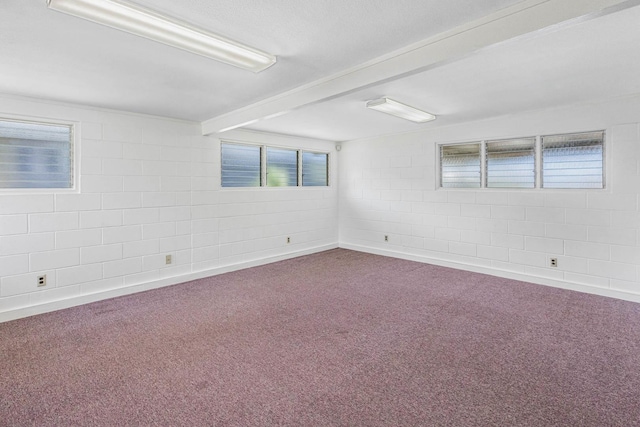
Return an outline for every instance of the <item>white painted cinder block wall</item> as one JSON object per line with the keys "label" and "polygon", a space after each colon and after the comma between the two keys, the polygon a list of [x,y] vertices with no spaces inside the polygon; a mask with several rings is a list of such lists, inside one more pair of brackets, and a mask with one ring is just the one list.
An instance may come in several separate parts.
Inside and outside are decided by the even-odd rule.
{"label": "white painted cinder block wall", "polygon": [[[171,284],[334,247],[338,245],[337,186],[317,188],[220,189],[220,142],[216,137],[202,137],[200,124],[140,115],[60,104],[9,96],[0,96],[0,116],[50,121],[63,120],[77,123],[81,156],[80,193],[76,194],[48,192],[32,193],[0,193],[0,321]],[[331,152],[331,180],[335,181],[338,166],[334,144],[329,142],[237,131],[224,136],[239,141]],[[36,277],[43,274],[47,275],[47,286],[37,288]],[[173,264],[165,265],[166,254],[172,254]]]}
{"label": "white painted cinder block wall", "polygon": [[[417,132],[344,142],[340,154],[340,243],[343,247],[413,259],[470,270],[633,300],[640,301],[640,129],[640,96],[605,102],[512,115],[458,126]],[[437,188],[437,144],[595,130],[606,129],[606,190],[448,190]],[[550,268],[550,257],[558,258],[558,268]],[[384,235],[389,235],[389,243],[384,243]]]}
{"label": "white painted cinder block wall", "polygon": [[[407,258],[640,301],[640,97],[520,114],[451,127],[342,143],[342,152],[335,152],[334,143],[239,131],[225,134],[227,139],[331,152],[331,187],[325,188],[253,189],[220,189],[220,140],[200,135],[200,124],[0,95],[0,115],[35,119],[73,121],[80,125],[81,193],[0,194],[0,321],[170,284],[338,246]],[[606,190],[438,190],[436,144],[589,130],[606,129],[607,185]],[[47,273],[47,287],[37,288],[35,278]],[[560,259],[557,269],[547,266],[551,256]],[[173,265],[164,265],[165,254],[173,255]]]}

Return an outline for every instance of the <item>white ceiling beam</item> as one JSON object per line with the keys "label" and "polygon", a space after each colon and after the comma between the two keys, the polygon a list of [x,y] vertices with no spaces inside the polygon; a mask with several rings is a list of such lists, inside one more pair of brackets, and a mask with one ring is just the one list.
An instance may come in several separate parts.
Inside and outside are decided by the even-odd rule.
{"label": "white ceiling beam", "polygon": [[202,122],[202,134],[208,135],[243,126],[283,114],[296,109],[335,98],[361,89],[444,65],[472,54],[480,50],[515,38],[545,30],[550,31],[640,4],[640,0],[526,0],[513,6],[501,10],[490,15],[391,53],[332,76],[311,83],[251,105]]}

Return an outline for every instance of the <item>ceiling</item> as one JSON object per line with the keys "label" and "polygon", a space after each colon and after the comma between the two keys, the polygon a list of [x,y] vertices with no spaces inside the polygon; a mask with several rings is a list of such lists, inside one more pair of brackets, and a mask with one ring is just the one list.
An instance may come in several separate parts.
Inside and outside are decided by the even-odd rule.
{"label": "ceiling", "polygon": [[[381,0],[215,0],[129,0],[276,55],[279,61],[272,67],[257,74],[47,9],[45,0],[2,0],[0,11],[0,92],[203,122],[236,114],[249,106],[257,105],[353,69],[366,70],[361,64],[382,64],[384,56],[516,6],[547,2],[536,0],[396,0],[392,2]],[[441,126],[509,113],[640,92],[640,8],[637,1],[611,1],[627,4],[621,11],[536,31],[525,36],[505,39],[421,70],[376,80],[366,85],[351,85],[330,96],[317,96],[314,100],[287,104],[273,113],[255,116],[264,120],[245,126],[250,129],[339,141],[434,126]],[[435,122],[418,125],[363,108],[365,100],[389,96],[439,115]],[[579,3],[583,0],[552,0],[552,2]]]}
{"label": "ceiling", "polygon": [[489,13],[521,0],[449,0],[445,2],[438,0],[318,0],[311,1],[289,0],[131,0],[136,3],[276,55],[279,62],[264,72],[256,74],[48,9],[45,0],[2,0],[0,15],[0,92],[25,95],[177,118],[200,121],[225,113],[350,67]]}
{"label": "ceiling", "polygon": [[[341,141],[375,136],[438,126],[445,126],[521,112],[609,99],[640,93],[640,7],[634,7],[620,12],[504,42],[448,64],[403,78],[365,88],[340,97],[294,110],[285,115],[250,125],[250,129]],[[367,100],[375,99],[388,96],[437,115],[437,121],[418,124],[369,110],[364,106]]]}

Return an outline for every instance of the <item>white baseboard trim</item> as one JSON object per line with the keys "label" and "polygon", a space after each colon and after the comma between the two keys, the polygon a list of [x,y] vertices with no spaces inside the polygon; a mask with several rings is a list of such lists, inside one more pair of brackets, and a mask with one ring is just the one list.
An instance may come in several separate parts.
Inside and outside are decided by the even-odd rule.
{"label": "white baseboard trim", "polygon": [[499,277],[575,291],[635,302],[640,302],[640,295],[612,289],[604,288],[566,281],[561,281],[542,277],[523,274],[499,269],[470,265],[442,259],[434,258],[394,251],[387,250],[361,245],[345,243],[340,243],[339,247],[346,249],[407,260],[447,267],[467,271],[480,273]]}
{"label": "white baseboard trim", "polygon": [[35,305],[11,309],[0,313],[0,323],[72,307],[144,291],[173,285],[235,271],[267,264],[337,248],[339,244],[335,243],[305,249],[229,265],[222,266],[211,269],[194,272],[187,274],[139,284],[135,284],[104,291],[76,296]]}

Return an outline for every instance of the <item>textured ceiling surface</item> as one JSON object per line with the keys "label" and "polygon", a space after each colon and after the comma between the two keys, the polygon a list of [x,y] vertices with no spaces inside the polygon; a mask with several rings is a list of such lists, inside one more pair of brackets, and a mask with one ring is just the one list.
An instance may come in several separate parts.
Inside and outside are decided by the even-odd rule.
{"label": "textured ceiling surface", "polygon": [[3,0],[0,9],[0,92],[164,116],[200,121],[231,111],[359,64],[516,3],[521,0],[394,0],[318,0],[314,1],[284,0],[273,1],[263,0],[138,0],[134,2],[277,55],[278,63],[264,72],[255,74],[115,30],[47,9],[45,0]]}
{"label": "textured ceiling surface", "polygon": [[[2,0],[0,8],[0,93],[5,93],[204,122],[344,71],[511,6],[527,8],[543,1],[524,0],[321,0],[311,1],[289,0],[128,0],[276,55],[279,61],[273,67],[256,74],[48,9],[45,0]],[[625,0],[617,11],[548,28],[498,43],[408,77],[389,79],[290,110],[285,114],[244,126],[249,129],[339,141],[461,123],[519,112],[640,93],[640,0]],[[419,125],[363,108],[366,100],[388,96],[438,115],[437,121]],[[564,7],[582,0],[565,0]]]}
{"label": "textured ceiling surface", "polygon": [[[340,141],[432,127],[451,125],[515,113],[615,98],[640,93],[640,6],[559,29],[505,42],[449,64],[418,74],[371,87],[345,96],[297,110],[276,118],[262,121],[248,127],[255,130],[304,136]],[[437,121],[422,124],[416,124],[365,109],[366,100],[389,96],[438,115]]]}

